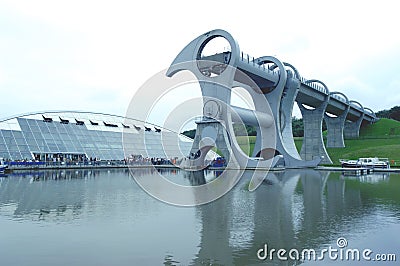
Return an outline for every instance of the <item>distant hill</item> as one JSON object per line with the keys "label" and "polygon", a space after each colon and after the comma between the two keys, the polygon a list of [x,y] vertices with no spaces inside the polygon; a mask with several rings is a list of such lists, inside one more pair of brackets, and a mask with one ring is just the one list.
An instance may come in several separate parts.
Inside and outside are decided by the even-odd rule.
{"label": "distant hill", "polygon": [[400,136],[400,122],[392,119],[382,118],[380,120],[373,124],[367,125],[361,128],[360,133],[360,137],[378,137],[397,136],[395,135]]}

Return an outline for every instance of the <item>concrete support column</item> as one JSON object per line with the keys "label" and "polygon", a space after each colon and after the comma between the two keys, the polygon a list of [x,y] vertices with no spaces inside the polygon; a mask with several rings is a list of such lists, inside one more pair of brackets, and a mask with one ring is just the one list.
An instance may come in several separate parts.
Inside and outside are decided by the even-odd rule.
{"label": "concrete support column", "polygon": [[364,117],[364,113],[363,113],[358,120],[354,121],[355,122],[350,121],[346,121],[345,125],[344,126],[344,135],[346,139],[354,139],[359,137],[359,133],[362,121],[363,121]]}
{"label": "concrete support column", "polygon": [[353,100],[349,102],[352,106],[357,107],[355,108],[362,110],[362,112],[359,118],[355,121],[351,122],[352,121],[347,121],[345,124],[344,131],[344,135],[346,139],[354,139],[359,137],[359,131],[363,120],[365,115],[365,112],[364,107],[358,102]]}
{"label": "concrete support column", "polygon": [[189,157],[191,164],[189,167],[199,166],[203,166],[206,156],[208,152],[211,148],[216,147],[223,155],[227,162],[229,162],[232,152],[230,146],[230,142],[225,128],[219,122],[209,119],[209,121],[205,120],[197,122],[197,127],[196,132],[191,151],[190,152]]}
{"label": "concrete support column", "polygon": [[342,114],[341,114],[336,117],[332,117],[328,116],[325,112],[325,120],[327,127],[327,147],[332,148],[341,148],[345,147],[344,139],[343,135],[344,127],[348,113],[350,109],[350,104],[349,100],[346,95],[340,92],[332,92],[331,91],[330,96],[335,95],[337,95],[336,98],[340,97],[341,99],[345,101],[347,105],[345,109]]}
{"label": "concrete support column", "polygon": [[341,148],[345,147],[344,139],[343,134],[345,123],[348,111],[349,111],[349,105],[346,110],[339,116],[335,117],[329,117],[329,116],[325,114],[324,117],[327,127],[327,147],[332,148]]}
{"label": "concrete support column", "polygon": [[325,148],[322,133],[322,121],[324,117],[325,110],[329,100],[329,96],[328,94],[325,100],[322,104],[313,110],[307,109],[300,103],[298,101],[298,105],[302,114],[304,126],[304,135],[303,142],[300,154],[303,160],[312,160],[323,156],[322,163],[327,164],[333,164]]}

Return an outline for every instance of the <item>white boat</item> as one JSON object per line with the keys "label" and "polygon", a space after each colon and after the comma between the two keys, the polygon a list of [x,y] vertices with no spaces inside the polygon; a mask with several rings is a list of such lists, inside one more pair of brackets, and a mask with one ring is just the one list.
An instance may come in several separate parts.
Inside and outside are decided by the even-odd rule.
{"label": "white boat", "polygon": [[369,157],[367,158],[360,158],[357,160],[347,160],[341,159],[339,160],[341,164],[342,167],[351,168],[362,168],[360,167],[369,168],[383,168],[385,169],[390,168],[389,160],[386,158]]}

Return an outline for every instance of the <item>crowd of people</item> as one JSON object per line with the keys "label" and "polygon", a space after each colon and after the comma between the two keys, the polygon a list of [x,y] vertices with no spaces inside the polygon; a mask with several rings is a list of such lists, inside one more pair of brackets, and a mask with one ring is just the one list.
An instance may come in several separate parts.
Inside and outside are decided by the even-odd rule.
{"label": "crowd of people", "polygon": [[175,165],[176,163],[176,158],[171,159],[155,157],[154,157],[133,156],[130,157],[125,159],[126,164],[129,165]]}

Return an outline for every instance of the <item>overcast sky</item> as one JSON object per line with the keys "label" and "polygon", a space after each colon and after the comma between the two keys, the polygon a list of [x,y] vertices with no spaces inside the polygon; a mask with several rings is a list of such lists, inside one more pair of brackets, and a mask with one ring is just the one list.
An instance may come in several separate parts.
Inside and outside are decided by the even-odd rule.
{"label": "overcast sky", "polygon": [[400,19],[397,1],[239,1],[137,1],[53,1],[30,1],[0,0],[0,85],[1,99],[0,118],[33,111],[52,110],[82,110],[124,115],[135,90],[154,74],[168,67],[183,47],[199,35],[216,28],[226,29],[238,42],[241,50],[254,56],[272,55],[295,66],[303,77],[319,79],[328,85],[330,91],[342,91],[349,97],[374,110],[386,109],[400,104],[400,35],[398,31]]}

